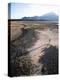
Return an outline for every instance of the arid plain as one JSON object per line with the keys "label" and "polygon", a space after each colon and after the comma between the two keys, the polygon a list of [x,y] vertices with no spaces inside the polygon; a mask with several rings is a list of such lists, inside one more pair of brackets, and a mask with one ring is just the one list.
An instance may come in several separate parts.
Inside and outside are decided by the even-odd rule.
{"label": "arid plain", "polygon": [[[54,74],[58,73],[58,63],[57,65],[58,61],[58,50],[57,52],[54,50],[56,48],[57,50],[59,45],[58,44],[59,40],[58,42],[59,38],[58,40],[58,31],[59,33],[58,28],[58,23],[54,21],[9,21],[9,26],[8,26],[10,30],[10,36],[9,34],[10,38],[10,41],[12,45],[11,46],[13,45],[15,47],[16,45],[16,50],[17,50],[22,50],[22,56],[25,56],[23,55],[27,52],[24,51],[27,51],[28,54],[25,55],[26,57],[26,55],[30,56],[31,62],[33,65],[39,65],[39,67],[33,70],[33,73],[29,72],[32,73],[27,75],[31,75],[44,74]],[[12,52],[11,53],[12,58],[11,56],[11,62],[13,62],[14,58],[13,60],[13,56],[17,57],[16,55],[18,55],[16,54],[20,55],[21,53],[21,51],[20,52],[18,51],[18,53],[14,54],[16,53]],[[19,74],[17,70],[17,74],[20,75],[24,75],[20,73]],[[49,50],[50,48],[51,49],[50,51],[52,52],[49,52]],[[18,59],[15,60],[19,61]],[[55,54],[54,54],[55,52],[57,53]],[[20,56],[19,56],[18,56],[19,59]],[[54,69],[53,67],[54,65]],[[51,72],[50,70],[51,68]],[[55,70],[56,68],[56,72]],[[45,52],[46,51],[48,52]],[[55,58],[57,59],[54,59]],[[20,65],[20,62],[19,63]],[[14,71],[13,72],[14,74]]]}

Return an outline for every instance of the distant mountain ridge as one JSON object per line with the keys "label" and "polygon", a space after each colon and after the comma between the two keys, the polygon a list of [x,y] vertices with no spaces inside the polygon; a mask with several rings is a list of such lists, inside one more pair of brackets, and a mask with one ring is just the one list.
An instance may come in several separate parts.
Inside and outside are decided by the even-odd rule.
{"label": "distant mountain ridge", "polygon": [[38,16],[28,17],[24,17],[20,20],[32,20],[37,21],[35,20],[39,21],[37,20],[42,21],[58,21],[58,15],[54,14],[56,13],[51,12],[49,13],[48,13],[42,16]]}

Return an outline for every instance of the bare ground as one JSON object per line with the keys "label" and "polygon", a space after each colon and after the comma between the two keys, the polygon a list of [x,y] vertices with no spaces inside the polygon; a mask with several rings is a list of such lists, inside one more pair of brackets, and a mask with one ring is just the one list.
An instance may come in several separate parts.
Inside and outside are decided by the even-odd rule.
{"label": "bare ground", "polygon": [[[32,47],[28,49],[28,51],[34,49],[36,50],[33,50],[33,51],[29,53],[31,57],[32,61],[32,62],[36,64],[38,62],[39,58],[43,56],[44,54],[44,52],[42,52],[43,49],[47,47],[49,47],[49,45],[57,46],[58,48],[58,33],[52,31],[46,30],[48,31],[42,31],[36,30],[38,33],[38,39],[35,43],[33,47],[32,45]],[[50,40],[50,41],[49,42],[49,40]],[[36,48],[38,49],[35,49]]]}
{"label": "bare ground", "polygon": [[[51,73],[53,73],[54,71],[53,71],[53,68],[54,70],[57,70],[57,67],[55,67],[58,64],[58,57],[57,57],[58,55],[57,52],[55,50],[56,50],[54,46],[56,46],[58,48],[59,45],[58,45],[58,29],[55,28],[55,29],[50,30],[49,28],[45,30],[40,30],[40,29],[34,29],[34,31],[33,30],[30,30],[28,29],[27,33],[23,35],[22,39],[21,37],[17,38],[15,42],[13,42],[15,46],[17,46],[17,48],[16,49],[19,48],[20,49],[21,46],[21,50],[17,52],[19,53],[19,55],[21,54],[21,50],[23,51],[23,53],[24,53],[23,48],[26,47],[27,52],[28,51],[28,56],[30,56],[31,59],[31,61],[33,65],[35,64],[36,65],[40,67],[37,67],[38,70],[35,69],[37,71],[36,73],[34,72],[34,75],[38,74],[38,72],[39,72],[39,74],[41,74],[38,70],[40,70],[41,72],[43,64],[45,64],[45,63],[41,63],[44,62],[44,61],[47,62],[46,64],[50,65],[48,67],[50,67],[49,69],[52,67],[52,69],[51,69]],[[17,37],[20,36],[20,34],[22,34],[22,32],[19,29],[21,29],[16,27],[15,29],[12,29],[12,31],[11,31],[12,33],[11,34],[14,34],[12,35],[12,39],[15,39],[15,38],[17,36]],[[15,54],[16,51],[13,54]],[[45,65],[44,68],[46,68]],[[54,69],[54,67],[55,67],[56,69]],[[54,72],[57,73],[57,71]],[[24,56],[24,54],[23,55],[22,57]],[[45,51],[47,51],[46,53]],[[56,56],[55,58],[54,56]],[[48,69],[47,71],[49,71]],[[50,48],[51,48],[51,51]],[[55,65],[55,66],[52,66]],[[17,30],[15,31],[15,30]],[[38,36],[36,37],[36,36]],[[29,47],[29,46],[31,46]],[[47,54],[47,53],[49,53]],[[19,58],[19,56],[18,57]],[[39,62],[39,61],[41,61]],[[54,64],[53,63],[54,62]],[[57,62],[55,63],[55,62]],[[20,68],[19,69],[20,70]],[[43,70],[43,71],[45,71]],[[13,31],[14,30],[14,31]],[[16,33],[16,34],[15,34]],[[32,44],[32,45],[31,45]],[[52,47],[53,46],[53,47]],[[51,47],[52,47],[52,48]],[[49,50],[50,50],[50,51]],[[55,51],[55,52],[54,51]],[[12,53],[11,54],[12,54]],[[15,55],[14,55],[15,56]],[[57,55],[57,56],[56,55]],[[57,59],[56,58],[57,58]],[[13,59],[12,59],[13,60]],[[20,62],[19,62],[20,63]],[[52,63],[51,62],[52,62]],[[22,63],[23,64],[23,63]],[[51,64],[50,64],[51,63]],[[51,64],[52,64],[52,65]],[[41,68],[41,69],[40,68]]]}

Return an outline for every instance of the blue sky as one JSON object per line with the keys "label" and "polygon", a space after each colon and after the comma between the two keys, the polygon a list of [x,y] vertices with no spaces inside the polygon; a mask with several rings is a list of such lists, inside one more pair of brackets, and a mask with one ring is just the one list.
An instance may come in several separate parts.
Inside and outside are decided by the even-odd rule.
{"label": "blue sky", "polygon": [[[9,15],[10,13],[10,18],[13,19],[19,19],[25,16],[27,17],[30,16],[40,16],[50,12],[56,12],[54,13],[58,14],[58,10],[56,6],[52,6],[46,5],[42,6],[44,5],[35,4],[31,4],[23,3],[12,3],[10,4],[8,10],[9,8],[8,13]],[[10,10],[11,8],[11,12]]]}

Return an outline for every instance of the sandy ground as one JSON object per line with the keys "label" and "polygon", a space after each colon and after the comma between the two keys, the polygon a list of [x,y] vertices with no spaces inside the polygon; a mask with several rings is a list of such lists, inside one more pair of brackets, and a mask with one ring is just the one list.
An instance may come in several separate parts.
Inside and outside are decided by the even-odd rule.
{"label": "sandy ground", "polygon": [[[31,48],[28,48],[28,52],[29,50],[32,50],[32,51],[29,53],[31,57],[32,60],[32,63],[36,64],[41,56],[42,57],[44,55],[44,52],[41,51],[46,47],[49,47],[49,44],[53,45],[53,46],[57,46],[58,47],[58,33],[57,30],[53,30],[54,31],[46,30],[46,31],[39,31],[39,30],[36,30],[38,32],[38,39],[34,45],[34,46],[32,46]],[[34,50],[34,49],[36,49]],[[33,50],[32,49],[33,49]]]}

